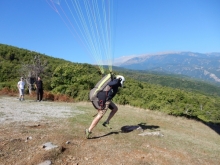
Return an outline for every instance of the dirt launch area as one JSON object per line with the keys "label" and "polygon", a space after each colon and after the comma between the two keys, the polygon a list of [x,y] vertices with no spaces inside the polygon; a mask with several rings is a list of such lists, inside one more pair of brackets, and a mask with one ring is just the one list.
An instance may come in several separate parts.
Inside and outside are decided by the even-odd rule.
{"label": "dirt launch area", "polygon": [[96,112],[91,103],[87,102],[73,103],[41,101],[43,102],[36,102],[32,100],[19,101],[17,97],[0,96],[0,165],[33,165],[46,164],[65,165],[174,165],[179,164],[202,165],[216,165],[220,164],[220,138],[219,133],[200,122],[183,118],[170,116],[159,112],[146,110],[127,106],[119,106],[119,110],[110,123],[113,129],[106,128],[102,126],[109,112],[109,110],[105,115],[101,121],[93,131],[91,139],[86,139],[84,131],[88,128]]}

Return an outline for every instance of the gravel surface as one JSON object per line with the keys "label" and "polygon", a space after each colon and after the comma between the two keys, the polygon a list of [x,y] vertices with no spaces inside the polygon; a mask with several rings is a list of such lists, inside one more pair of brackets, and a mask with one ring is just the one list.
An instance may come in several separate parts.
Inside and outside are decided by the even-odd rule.
{"label": "gravel surface", "polygon": [[20,101],[15,97],[0,97],[0,124],[6,124],[14,122],[21,122],[30,121],[34,122],[39,121],[50,118],[65,118],[75,116],[75,115],[85,113],[81,110],[77,109],[78,108],[72,104],[74,103],[69,103],[49,102],[46,101],[38,102],[32,100],[28,100]]}

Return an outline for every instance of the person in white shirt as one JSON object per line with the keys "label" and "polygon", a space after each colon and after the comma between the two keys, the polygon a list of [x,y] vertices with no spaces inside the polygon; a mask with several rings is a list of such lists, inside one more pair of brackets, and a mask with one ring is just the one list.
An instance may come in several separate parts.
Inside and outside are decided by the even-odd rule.
{"label": "person in white shirt", "polygon": [[23,77],[20,78],[22,79],[18,82],[17,86],[19,90],[19,99],[20,101],[24,100],[24,92],[25,86],[25,82]]}

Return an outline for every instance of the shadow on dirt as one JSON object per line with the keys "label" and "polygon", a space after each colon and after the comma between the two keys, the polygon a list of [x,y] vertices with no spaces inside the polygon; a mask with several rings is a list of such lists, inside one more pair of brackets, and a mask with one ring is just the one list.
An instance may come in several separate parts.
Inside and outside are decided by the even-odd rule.
{"label": "shadow on dirt", "polygon": [[146,123],[140,123],[136,125],[128,125],[121,127],[121,131],[122,133],[126,133],[131,132],[135,130],[142,130],[143,131],[147,129],[152,130],[158,129],[160,127],[158,126],[150,125],[146,125]]}
{"label": "shadow on dirt", "polygon": [[140,123],[136,125],[128,125],[121,127],[121,130],[120,131],[116,131],[110,132],[106,134],[101,136],[96,136],[89,139],[96,139],[100,138],[114,134],[124,133],[128,133],[133,131],[135,130],[139,130],[143,131],[147,129],[152,130],[158,129],[160,127],[158,126],[150,125],[146,125],[146,123]]}
{"label": "shadow on dirt", "polygon": [[110,132],[106,134],[101,136],[96,136],[89,139],[96,139],[100,138],[114,134],[118,134],[122,131],[113,131],[115,132]]}

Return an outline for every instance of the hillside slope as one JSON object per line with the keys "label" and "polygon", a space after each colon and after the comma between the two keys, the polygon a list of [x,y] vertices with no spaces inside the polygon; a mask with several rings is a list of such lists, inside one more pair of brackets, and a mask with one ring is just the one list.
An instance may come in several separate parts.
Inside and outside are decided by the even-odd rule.
{"label": "hillside slope", "polygon": [[[0,45],[0,68],[2,72],[0,72],[0,89],[6,89],[6,91],[17,91],[17,84],[19,77],[25,75],[27,76],[30,72],[26,69],[26,74],[21,71],[22,65],[32,63],[36,56],[41,58],[43,62],[46,61],[47,65],[45,69],[41,74],[44,84],[44,90],[48,92],[44,99],[47,100],[57,100],[57,95],[71,98],[71,100],[78,101],[87,101],[89,92],[101,78],[102,76],[98,69],[94,65],[73,63],[63,60],[54,58],[34,52],[5,45]],[[205,122],[220,123],[220,115],[219,111],[220,103],[220,97],[216,94],[208,95],[203,89],[203,92],[200,91],[201,87],[196,90],[185,90],[189,87],[182,88],[165,86],[149,82],[139,81],[146,76],[142,74],[138,75],[142,78],[136,79],[136,74],[132,76],[128,74],[124,74],[126,81],[124,87],[119,92],[114,99],[114,102],[123,105],[129,105],[142,108],[161,111],[171,115],[180,116],[185,116],[187,117],[201,120]],[[171,83],[173,79],[170,82],[170,77],[164,80]],[[124,73],[118,71],[116,74],[122,74]],[[205,87],[206,91],[212,88]],[[219,91],[211,89],[212,91],[217,92]],[[27,81],[30,77],[25,77]],[[184,84],[186,83],[181,81],[180,83]]]}

